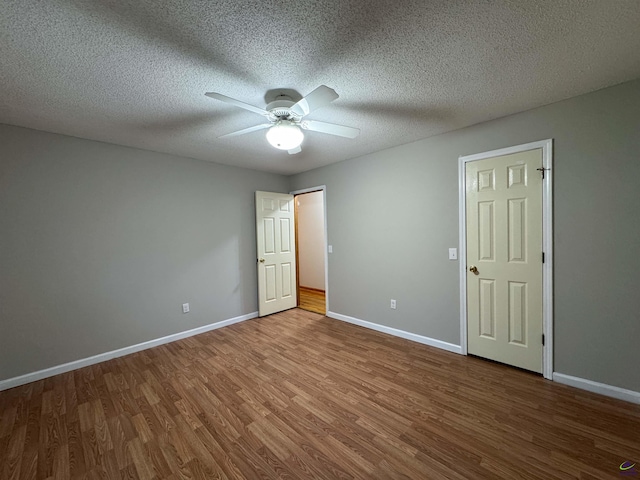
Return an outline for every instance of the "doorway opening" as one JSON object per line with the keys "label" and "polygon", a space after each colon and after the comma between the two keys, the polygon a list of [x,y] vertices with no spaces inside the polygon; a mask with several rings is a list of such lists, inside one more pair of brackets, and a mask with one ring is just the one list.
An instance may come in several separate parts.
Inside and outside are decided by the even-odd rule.
{"label": "doorway opening", "polygon": [[305,310],[325,315],[327,310],[327,256],[325,191],[324,186],[293,192],[294,197],[297,281],[297,291],[298,307]]}

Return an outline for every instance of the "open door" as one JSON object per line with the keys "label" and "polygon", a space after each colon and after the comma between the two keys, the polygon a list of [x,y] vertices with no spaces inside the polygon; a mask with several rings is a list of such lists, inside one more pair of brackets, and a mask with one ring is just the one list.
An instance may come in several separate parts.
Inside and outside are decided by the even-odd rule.
{"label": "open door", "polygon": [[297,306],[296,291],[296,282],[295,228],[294,221],[294,196],[289,194],[256,191],[256,218],[259,304],[259,316],[265,316]]}

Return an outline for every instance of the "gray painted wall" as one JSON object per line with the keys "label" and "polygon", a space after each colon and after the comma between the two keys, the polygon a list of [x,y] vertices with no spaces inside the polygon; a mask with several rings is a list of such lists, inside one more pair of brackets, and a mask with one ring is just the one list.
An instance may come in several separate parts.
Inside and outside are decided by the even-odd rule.
{"label": "gray painted wall", "polygon": [[[254,190],[289,191],[286,177],[20,128],[0,124],[0,380],[16,376],[257,311],[254,198]],[[181,314],[181,304],[189,301],[192,313]]]}
{"label": "gray painted wall", "polygon": [[[555,256],[555,371],[639,391],[640,299],[637,276],[640,271],[639,227],[640,141],[640,80],[540,108],[326,167],[289,178],[20,128],[0,125],[0,380],[246,314],[256,310],[255,232],[253,195],[255,190],[287,191],[327,184],[328,231],[335,252],[329,256],[330,310],[455,344],[459,344],[458,263],[447,260],[447,248],[458,244],[457,157],[547,138],[554,138]],[[191,303],[192,312],[184,316],[179,309],[183,302]],[[387,308],[390,297],[398,300],[398,310]]]}
{"label": "gray painted wall", "polygon": [[[486,123],[311,171],[291,177],[291,190],[327,185],[327,215],[329,240],[334,253],[329,255],[329,300],[332,311],[459,345],[459,297],[458,262],[447,260],[447,247],[458,246],[458,157],[548,138],[554,138],[555,360],[554,371],[640,392],[640,372],[637,367],[640,356],[640,213],[640,80],[635,81]],[[389,298],[398,299],[398,310],[389,310]]]}

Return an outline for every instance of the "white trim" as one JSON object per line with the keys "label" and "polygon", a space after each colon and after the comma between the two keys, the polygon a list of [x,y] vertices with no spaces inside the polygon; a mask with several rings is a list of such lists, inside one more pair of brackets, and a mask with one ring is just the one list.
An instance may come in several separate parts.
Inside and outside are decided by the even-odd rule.
{"label": "white trim", "polygon": [[322,186],[311,187],[293,191],[291,191],[288,193],[294,195],[298,195],[308,193],[312,193],[317,191],[326,190],[326,186],[324,185],[320,185]]}
{"label": "white trim", "polygon": [[96,355],[20,376],[0,381],[0,391],[6,390],[15,387],[60,374],[120,357],[168,343],[238,323],[258,317],[258,312],[253,312],[248,314],[182,332],[115,350]]}
{"label": "white trim", "polygon": [[461,354],[468,355],[467,329],[467,300],[466,249],[466,178],[465,163],[460,156],[459,161],[459,245],[458,252],[460,287],[460,338]]}
{"label": "white trim", "polygon": [[327,215],[327,202],[326,185],[320,185],[322,186],[312,187],[294,191],[290,191],[289,193],[295,196],[297,195],[319,191],[323,191],[324,227],[324,256],[325,278],[325,310],[329,312],[329,289],[328,260],[328,238]]}
{"label": "white trim", "polygon": [[475,161],[493,157],[507,155],[535,149],[542,149],[543,166],[545,175],[542,183],[543,237],[542,247],[545,254],[545,262],[543,266],[543,332],[545,336],[545,345],[543,349],[543,376],[547,379],[553,379],[553,237],[552,181],[553,169],[552,170],[553,144],[552,139],[548,139],[476,154],[459,157],[459,258],[460,288],[460,327],[461,353],[467,355],[467,320],[466,229],[466,190],[465,167],[467,162]]}
{"label": "white trim", "polygon": [[633,391],[581,378],[567,375],[561,373],[553,372],[552,376],[554,381],[566,385],[595,393],[640,405],[640,392]]}
{"label": "white trim", "polygon": [[377,324],[352,317],[329,311],[328,311],[326,316],[335,319],[391,335],[427,345],[455,353],[460,354],[461,350],[460,346],[424,336],[382,325]]}
{"label": "white trim", "polygon": [[543,376],[547,379],[553,378],[553,284],[553,267],[554,263],[553,248],[553,200],[552,196],[553,166],[553,143],[551,139],[541,142],[545,145],[542,147],[544,175],[543,184],[543,251],[545,255],[545,262],[543,266],[543,332],[545,336],[545,344],[543,350]]}
{"label": "white trim", "polygon": [[490,151],[458,157],[465,162],[480,160],[499,156],[503,156],[530,150],[541,148],[543,149],[550,148],[553,139],[547,139],[514,146],[507,147]]}

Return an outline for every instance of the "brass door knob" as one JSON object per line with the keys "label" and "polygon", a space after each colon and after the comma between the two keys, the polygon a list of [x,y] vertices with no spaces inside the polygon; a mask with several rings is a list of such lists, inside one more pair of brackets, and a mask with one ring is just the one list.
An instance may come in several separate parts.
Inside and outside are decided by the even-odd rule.
{"label": "brass door knob", "polygon": [[480,274],[479,273],[478,270],[476,266],[471,266],[468,270],[476,275]]}
{"label": "brass door knob", "polygon": [[265,261],[265,259],[264,258],[260,258],[259,261],[260,263],[264,263]]}

